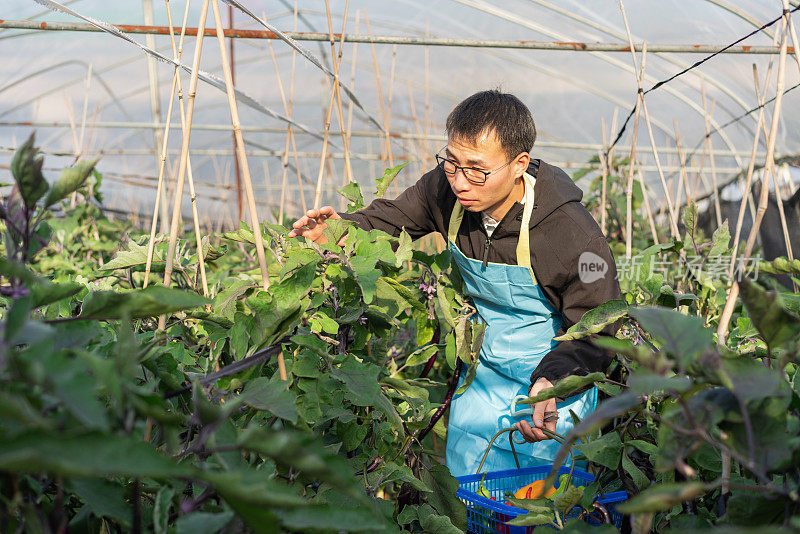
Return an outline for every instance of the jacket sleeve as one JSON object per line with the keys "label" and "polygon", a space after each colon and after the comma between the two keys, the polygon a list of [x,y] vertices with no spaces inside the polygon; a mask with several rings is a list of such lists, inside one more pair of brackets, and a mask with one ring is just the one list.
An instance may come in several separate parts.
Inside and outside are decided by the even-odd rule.
{"label": "jacket sleeve", "polygon": [[[600,235],[590,239],[582,250],[577,250],[568,265],[563,266],[570,270],[559,292],[559,310],[562,316],[562,326],[558,333],[559,336],[580,320],[583,314],[609,301],[622,298],[617,276],[613,255],[604,237]],[[605,372],[613,357],[611,353],[592,344],[590,340],[601,335],[613,336],[622,321],[618,321],[605,327],[600,333],[581,339],[560,342],[554,349],[547,353],[531,375],[532,385],[539,377],[544,377],[554,384],[560,379],[570,375],[583,375],[595,372]],[[579,275],[579,265],[583,257],[596,260],[598,256],[606,263],[607,269],[604,276],[596,280]]]}
{"label": "jacket sleeve", "polygon": [[340,213],[342,218],[353,221],[361,228],[365,230],[379,229],[398,238],[403,228],[414,240],[437,230],[434,218],[434,206],[441,195],[440,178],[435,168],[421,177],[416,183],[405,190],[395,200],[381,199],[376,199],[369,206],[352,213]]}

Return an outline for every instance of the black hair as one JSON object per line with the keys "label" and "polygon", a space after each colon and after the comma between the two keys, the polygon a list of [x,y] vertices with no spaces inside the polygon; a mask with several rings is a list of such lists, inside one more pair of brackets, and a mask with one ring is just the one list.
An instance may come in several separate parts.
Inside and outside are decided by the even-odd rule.
{"label": "black hair", "polygon": [[474,143],[483,132],[493,130],[506,154],[511,158],[523,152],[530,152],[536,140],[536,128],[530,111],[526,105],[514,95],[494,90],[488,90],[475,93],[458,104],[449,115],[446,122],[447,137],[460,139]]}

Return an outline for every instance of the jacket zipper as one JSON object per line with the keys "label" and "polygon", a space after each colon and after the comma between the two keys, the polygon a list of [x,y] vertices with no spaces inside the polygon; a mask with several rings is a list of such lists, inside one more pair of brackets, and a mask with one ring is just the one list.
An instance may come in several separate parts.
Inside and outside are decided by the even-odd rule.
{"label": "jacket zipper", "polygon": [[485,243],[484,245],[483,264],[482,262],[483,267],[487,267],[488,263],[488,257],[489,251],[491,244],[491,239],[487,234],[487,238]]}

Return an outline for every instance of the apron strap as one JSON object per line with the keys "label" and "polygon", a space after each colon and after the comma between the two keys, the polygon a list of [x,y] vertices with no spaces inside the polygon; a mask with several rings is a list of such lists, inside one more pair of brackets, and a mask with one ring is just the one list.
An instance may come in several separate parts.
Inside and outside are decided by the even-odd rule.
{"label": "apron strap", "polygon": [[456,200],[450,219],[448,229],[448,240],[456,246],[456,238],[463,219],[464,211],[462,205]]}
{"label": "apron strap", "polygon": [[534,188],[531,177],[526,171],[523,175],[526,193],[526,202],[524,206],[523,215],[518,242],[516,248],[517,264],[528,269],[531,275],[534,285],[538,284],[531,265],[530,256],[529,227],[531,217],[534,204]]}
{"label": "apron strap", "polygon": [[[522,175],[525,186],[526,198],[520,230],[520,234],[516,249],[517,265],[527,268],[531,275],[534,285],[538,284],[532,268],[530,259],[529,226],[534,203],[534,187],[532,182],[532,178],[527,172]],[[463,219],[464,212],[463,206],[456,200],[449,222],[448,229],[448,240],[456,246],[456,238]]]}

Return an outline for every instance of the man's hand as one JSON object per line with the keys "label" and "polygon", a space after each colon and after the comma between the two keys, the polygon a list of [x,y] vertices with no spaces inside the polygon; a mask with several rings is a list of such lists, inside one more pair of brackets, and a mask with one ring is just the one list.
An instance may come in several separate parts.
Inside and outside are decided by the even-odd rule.
{"label": "man's hand", "polygon": [[[558,414],[556,407],[556,402],[555,397],[533,405],[534,411],[532,418],[533,426],[523,420],[514,425],[527,442],[536,442],[552,438],[548,437],[541,429],[542,427],[555,433]],[[544,377],[538,379],[534,385],[530,389],[529,396],[534,396],[541,392],[542,390],[552,388],[553,384]]]}
{"label": "man's hand", "polygon": [[305,215],[293,223],[293,229],[288,233],[288,237],[306,237],[310,239],[314,242],[321,245],[327,243],[327,238],[322,234],[327,225],[324,221],[328,219],[341,219],[340,215],[330,206],[325,206],[321,208],[308,210]]}

